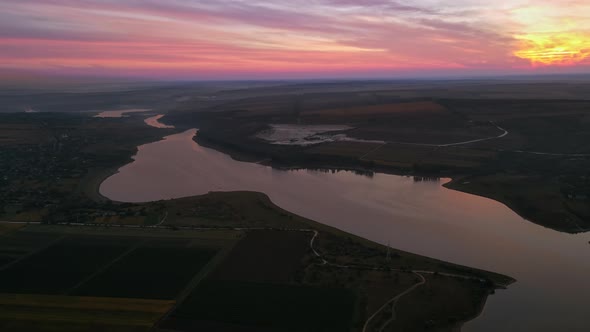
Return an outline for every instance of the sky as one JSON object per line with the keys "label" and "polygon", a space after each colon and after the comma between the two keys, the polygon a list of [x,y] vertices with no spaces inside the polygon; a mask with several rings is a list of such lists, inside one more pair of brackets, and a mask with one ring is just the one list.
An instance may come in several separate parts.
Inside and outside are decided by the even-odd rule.
{"label": "sky", "polygon": [[0,0],[0,74],[16,78],[21,72],[63,75],[81,75],[107,77],[144,77],[162,79],[260,79],[283,78],[371,78],[420,77],[454,75],[498,75],[530,73],[590,73],[590,0],[412,0],[272,0]]}

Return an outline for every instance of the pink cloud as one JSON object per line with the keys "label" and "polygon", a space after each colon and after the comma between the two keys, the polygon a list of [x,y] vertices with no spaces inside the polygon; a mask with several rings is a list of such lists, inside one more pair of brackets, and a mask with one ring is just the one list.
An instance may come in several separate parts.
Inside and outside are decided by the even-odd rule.
{"label": "pink cloud", "polygon": [[202,0],[197,1],[177,0],[116,1],[112,0],[23,0],[9,4],[0,4],[0,67],[5,68],[112,74],[145,72],[157,75],[219,76],[263,73],[267,75],[334,75],[437,71],[482,71],[507,70],[527,64],[513,55],[515,29],[520,25],[506,21],[501,14],[489,15],[474,2],[467,0],[463,7],[432,7],[419,0],[408,6],[400,2],[380,0],[294,0],[290,1]]}

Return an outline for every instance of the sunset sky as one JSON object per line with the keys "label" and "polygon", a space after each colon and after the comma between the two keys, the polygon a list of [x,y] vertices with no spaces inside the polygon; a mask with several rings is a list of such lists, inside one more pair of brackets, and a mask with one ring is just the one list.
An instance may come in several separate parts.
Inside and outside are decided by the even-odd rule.
{"label": "sunset sky", "polygon": [[378,77],[500,74],[521,73],[590,73],[590,1],[586,0],[425,0],[403,1],[373,0],[110,0],[0,0],[0,69],[6,72],[25,71],[65,75],[121,76],[188,79]]}

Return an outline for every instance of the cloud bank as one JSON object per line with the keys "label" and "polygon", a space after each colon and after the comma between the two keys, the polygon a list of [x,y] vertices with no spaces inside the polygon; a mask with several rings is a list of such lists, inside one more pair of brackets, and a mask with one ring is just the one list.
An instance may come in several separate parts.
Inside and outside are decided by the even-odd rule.
{"label": "cloud bank", "polygon": [[578,0],[545,1],[501,0],[493,3],[474,0],[441,1],[437,0],[398,1],[380,0],[293,0],[287,1],[223,0],[20,0],[16,1],[0,1],[0,68],[14,70],[20,69],[106,76],[111,75],[125,75],[161,78],[191,78],[200,79],[296,77],[371,77],[436,73],[506,73],[516,70],[536,70],[540,67],[584,67],[590,65],[590,5]]}

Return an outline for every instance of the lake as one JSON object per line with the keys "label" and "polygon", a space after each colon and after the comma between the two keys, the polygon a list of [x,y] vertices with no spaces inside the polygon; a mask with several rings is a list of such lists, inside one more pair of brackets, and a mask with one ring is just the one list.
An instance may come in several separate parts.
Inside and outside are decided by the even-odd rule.
{"label": "lake", "polygon": [[258,164],[235,161],[226,154],[198,145],[193,139],[197,131],[193,129],[167,137],[160,141],[140,146],[133,162],[121,168],[118,173],[105,180],[100,187],[101,194],[113,200],[129,202],[142,202],[198,195],[213,191],[249,190],[266,193],[275,204],[294,213],[392,247],[427,256],[505,274],[518,279],[516,283],[490,297],[481,316],[465,325],[462,331],[588,331],[590,327],[590,247],[588,234],[572,235],[558,232],[536,225],[523,219],[501,203],[488,199],[447,189],[441,186],[449,179],[418,181],[413,178],[379,173],[369,176],[347,171],[280,170]]}

